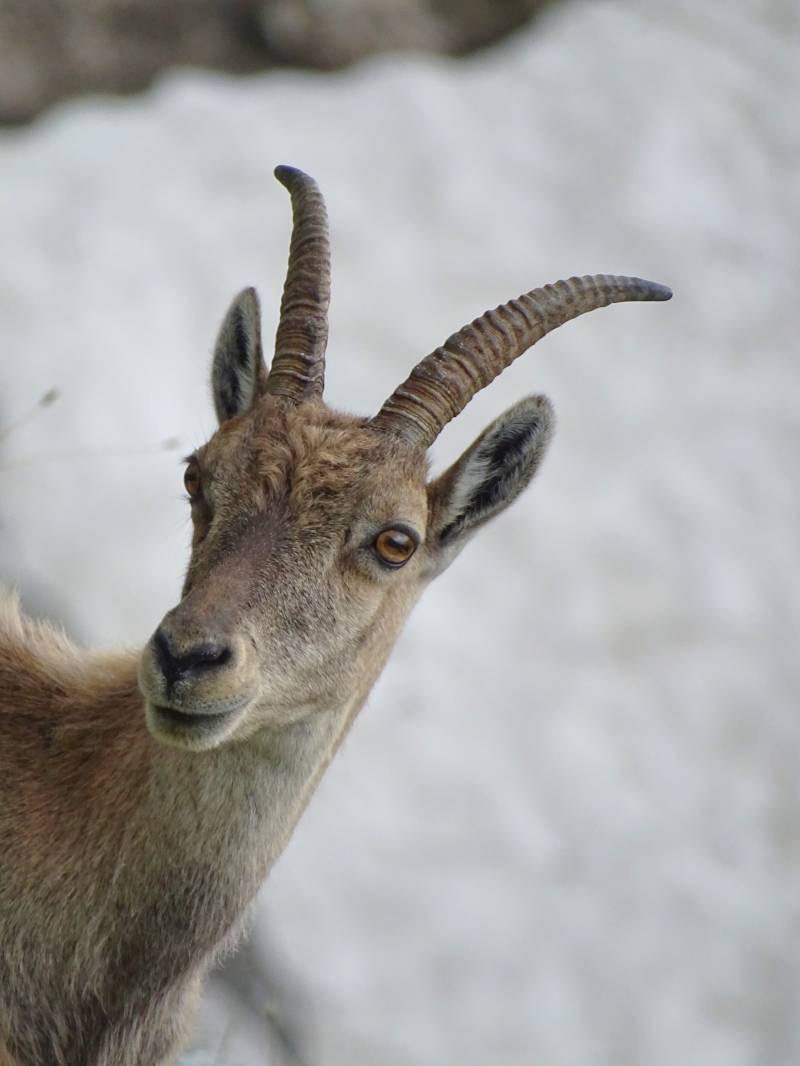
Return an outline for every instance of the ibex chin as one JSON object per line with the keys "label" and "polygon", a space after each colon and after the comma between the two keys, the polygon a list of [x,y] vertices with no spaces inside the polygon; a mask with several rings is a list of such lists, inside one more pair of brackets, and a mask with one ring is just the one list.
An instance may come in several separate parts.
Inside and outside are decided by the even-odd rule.
{"label": "ibex chin", "polygon": [[329,293],[329,250],[325,204],[314,180],[294,168],[278,167],[275,175],[291,194],[294,224],[274,356],[269,372],[262,356],[258,299],[252,288],[236,296],[218,332],[211,377],[219,428],[187,461],[184,479],[194,525],[191,556],[180,602],[166,614],[141,654],[92,654],[78,649],[53,628],[23,620],[12,597],[0,602],[0,1064],[19,1066],[154,1066],[173,1061],[204,977],[219,952],[234,943],[250,904],[372,687],[414,602],[479,528],[509,505],[530,481],[542,460],[554,425],[550,404],[542,395],[525,398],[493,422],[444,474],[428,482],[425,453],[445,425],[494,377],[550,330],[583,313],[615,302],[669,299],[668,288],[636,278],[588,275],[536,289],[481,316],[425,357],[371,419],[333,412],[322,401]]}

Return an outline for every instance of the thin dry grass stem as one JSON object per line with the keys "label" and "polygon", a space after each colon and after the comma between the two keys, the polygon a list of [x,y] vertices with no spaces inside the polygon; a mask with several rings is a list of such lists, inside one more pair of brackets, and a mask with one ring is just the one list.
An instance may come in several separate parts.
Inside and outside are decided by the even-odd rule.
{"label": "thin dry grass stem", "polygon": [[10,435],[39,414],[43,409],[53,405],[59,399],[61,394],[59,389],[54,387],[45,392],[33,406],[24,412],[8,425],[4,427],[0,427],[0,443],[4,442]]}

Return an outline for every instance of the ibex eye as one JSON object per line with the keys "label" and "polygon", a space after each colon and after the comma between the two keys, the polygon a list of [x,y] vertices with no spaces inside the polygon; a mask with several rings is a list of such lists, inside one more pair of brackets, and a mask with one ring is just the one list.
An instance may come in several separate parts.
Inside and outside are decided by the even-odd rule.
{"label": "ibex eye", "polygon": [[413,556],[418,544],[418,540],[405,530],[393,528],[382,530],[374,540],[373,547],[378,557],[383,564],[392,568],[398,568],[405,564]]}
{"label": "ibex eye", "polygon": [[184,486],[190,499],[196,499],[200,494],[202,487],[201,477],[198,463],[194,460],[190,460],[184,473]]}

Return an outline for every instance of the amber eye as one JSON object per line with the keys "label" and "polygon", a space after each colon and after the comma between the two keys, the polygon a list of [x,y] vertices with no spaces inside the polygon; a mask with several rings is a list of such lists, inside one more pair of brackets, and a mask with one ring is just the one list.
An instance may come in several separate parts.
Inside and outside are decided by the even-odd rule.
{"label": "amber eye", "polygon": [[405,564],[415,552],[418,542],[409,532],[400,529],[390,528],[379,533],[373,542],[374,549],[381,562],[387,566],[394,568],[398,568]]}
{"label": "amber eye", "polygon": [[202,486],[201,481],[201,477],[198,463],[194,460],[190,460],[184,473],[184,486],[191,500],[196,499],[200,494]]}

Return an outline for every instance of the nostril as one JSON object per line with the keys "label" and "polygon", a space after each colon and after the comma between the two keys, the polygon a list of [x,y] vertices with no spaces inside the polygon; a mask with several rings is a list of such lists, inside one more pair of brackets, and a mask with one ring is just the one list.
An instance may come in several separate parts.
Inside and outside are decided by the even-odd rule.
{"label": "nostril", "polygon": [[184,650],[177,651],[170,635],[160,626],[153,637],[153,646],[157,660],[168,684],[172,684],[179,680],[187,678],[194,674],[224,666],[233,657],[230,646],[214,641],[206,641]]}
{"label": "nostril", "polygon": [[232,653],[230,647],[214,642],[207,642],[194,647],[179,659],[184,669],[191,669],[218,667],[223,665],[229,661]]}
{"label": "nostril", "polygon": [[173,650],[172,646],[168,637],[163,628],[159,627],[153,637],[152,642],[156,657],[161,668],[165,675],[169,678],[176,672],[177,657]]}

